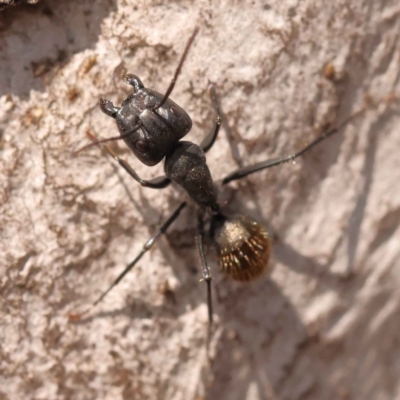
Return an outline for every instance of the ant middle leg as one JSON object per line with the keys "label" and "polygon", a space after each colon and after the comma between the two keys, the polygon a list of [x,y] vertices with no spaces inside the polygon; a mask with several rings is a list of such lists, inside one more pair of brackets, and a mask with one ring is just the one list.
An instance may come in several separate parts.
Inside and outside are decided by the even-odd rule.
{"label": "ant middle leg", "polygon": [[185,207],[187,203],[183,201],[175,210],[170,216],[167,220],[160,228],[155,235],[150,238],[145,244],[139,254],[135,257],[133,261],[126,266],[124,270],[123,270],[109,287],[109,288],[102,293],[95,302],[92,303],[84,312],[76,314],[71,314],[68,316],[70,320],[79,320],[93,308],[102,301],[107,294],[112,290],[139,261],[154,245],[159,239],[167,230],[173,222],[177,219],[181,212]]}
{"label": "ant middle leg", "polygon": [[[105,145],[104,147],[110,156],[114,158],[125,171],[134,179],[138,182],[144,187],[155,189],[162,189],[168,186],[172,182],[168,177],[164,176],[157,177],[151,180],[145,180],[139,177],[135,170],[130,166],[128,162],[120,158],[113,152],[109,146]],[[96,143],[98,142],[93,134],[89,132],[85,132],[93,142]]]}
{"label": "ant middle leg", "polygon": [[240,168],[227,175],[222,181],[222,184],[226,184],[231,181],[240,179],[245,177],[253,173],[275,166],[288,162],[292,161],[297,158],[301,156],[307,152],[312,148],[320,143],[329,137],[338,132],[343,128],[350,122],[362,114],[366,111],[366,107],[364,107],[352,114],[336,127],[331,129],[324,132],[314,140],[299,151],[291,155],[281,157],[260,162]]}

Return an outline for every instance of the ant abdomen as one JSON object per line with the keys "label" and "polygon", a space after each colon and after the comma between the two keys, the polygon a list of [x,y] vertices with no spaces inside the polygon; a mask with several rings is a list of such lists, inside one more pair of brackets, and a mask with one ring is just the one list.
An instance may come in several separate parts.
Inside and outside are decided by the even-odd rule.
{"label": "ant abdomen", "polygon": [[216,247],[219,264],[222,270],[229,276],[238,281],[248,281],[256,279],[262,275],[267,269],[269,260],[270,248],[270,243],[268,235],[264,228],[259,224],[246,215],[238,214],[228,217],[222,214],[218,214],[213,217],[211,224],[211,231]]}

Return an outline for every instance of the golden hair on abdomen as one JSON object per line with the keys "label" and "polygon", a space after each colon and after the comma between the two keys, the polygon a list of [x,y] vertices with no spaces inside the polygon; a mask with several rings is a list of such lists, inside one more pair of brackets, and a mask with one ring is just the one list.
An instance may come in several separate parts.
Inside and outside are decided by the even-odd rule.
{"label": "golden hair on abdomen", "polygon": [[231,217],[218,216],[214,222],[213,233],[220,267],[223,271],[234,279],[240,281],[248,281],[256,279],[262,275],[266,270],[268,266],[270,250],[270,244],[268,234],[262,226],[245,215],[238,214]]}

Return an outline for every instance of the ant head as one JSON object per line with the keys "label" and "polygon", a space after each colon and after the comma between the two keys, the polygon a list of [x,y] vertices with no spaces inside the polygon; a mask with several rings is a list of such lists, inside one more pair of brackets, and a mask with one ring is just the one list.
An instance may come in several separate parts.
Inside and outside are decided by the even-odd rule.
{"label": "ant head", "polygon": [[158,164],[175,146],[177,142],[189,132],[192,126],[192,122],[188,114],[179,106],[169,98],[163,101],[164,96],[157,92],[150,89],[145,88],[139,78],[134,75],[128,75],[125,79],[128,84],[132,85],[135,92],[122,102],[121,108],[116,112],[115,117],[119,131],[123,137],[126,144],[140,161],[146,165],[151,166]]}

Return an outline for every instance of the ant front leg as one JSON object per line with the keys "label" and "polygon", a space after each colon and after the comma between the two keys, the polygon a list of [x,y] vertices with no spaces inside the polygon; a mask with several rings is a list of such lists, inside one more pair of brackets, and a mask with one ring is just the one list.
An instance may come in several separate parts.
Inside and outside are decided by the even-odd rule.
{"label": "ant front leg", "polygon": [[209,80],[208,91],[212,104],[217,116],[216,119],[215,124],[212,130],[206,137],[202,142],[200,146],[205,153],[209,151],[214,144],[218,134],[220,128],[221,122],[221,113],[216,92],[213,84]]}
{"label": "ant front leg", "polygon": [[207,286],[207,296],[208,318],[209,322],[208,325],[207,344],[207,348],[209,347],[209,343],[211,335],[211,331],[213,320],[212,300],[212,296],[211,279],[212,281],[211,273],[209,267],[207,263],[203,245],[204,239],[204,224],[203,220],[202,215],[198,214],[198,232],[195,238],[196,245],[199,255],[202,271],[203,276],[202,281],[205,281]]}
{"label": "ant front leg", "polygon": [[[113,152],[109,146],[105,145],[106,150],[110,156],[114,158],[125,171],[134,179],[138,182],[144,187],[155,189],[162,189],[168,186],[172,182],[169,178],[165,176],[161,176],[150,180],[145,180],[139,177],[135,170],[130,166],[128,162],[120,158]],[[95,136],[89,132],[86,133],[92,141],[97,142]]]}

